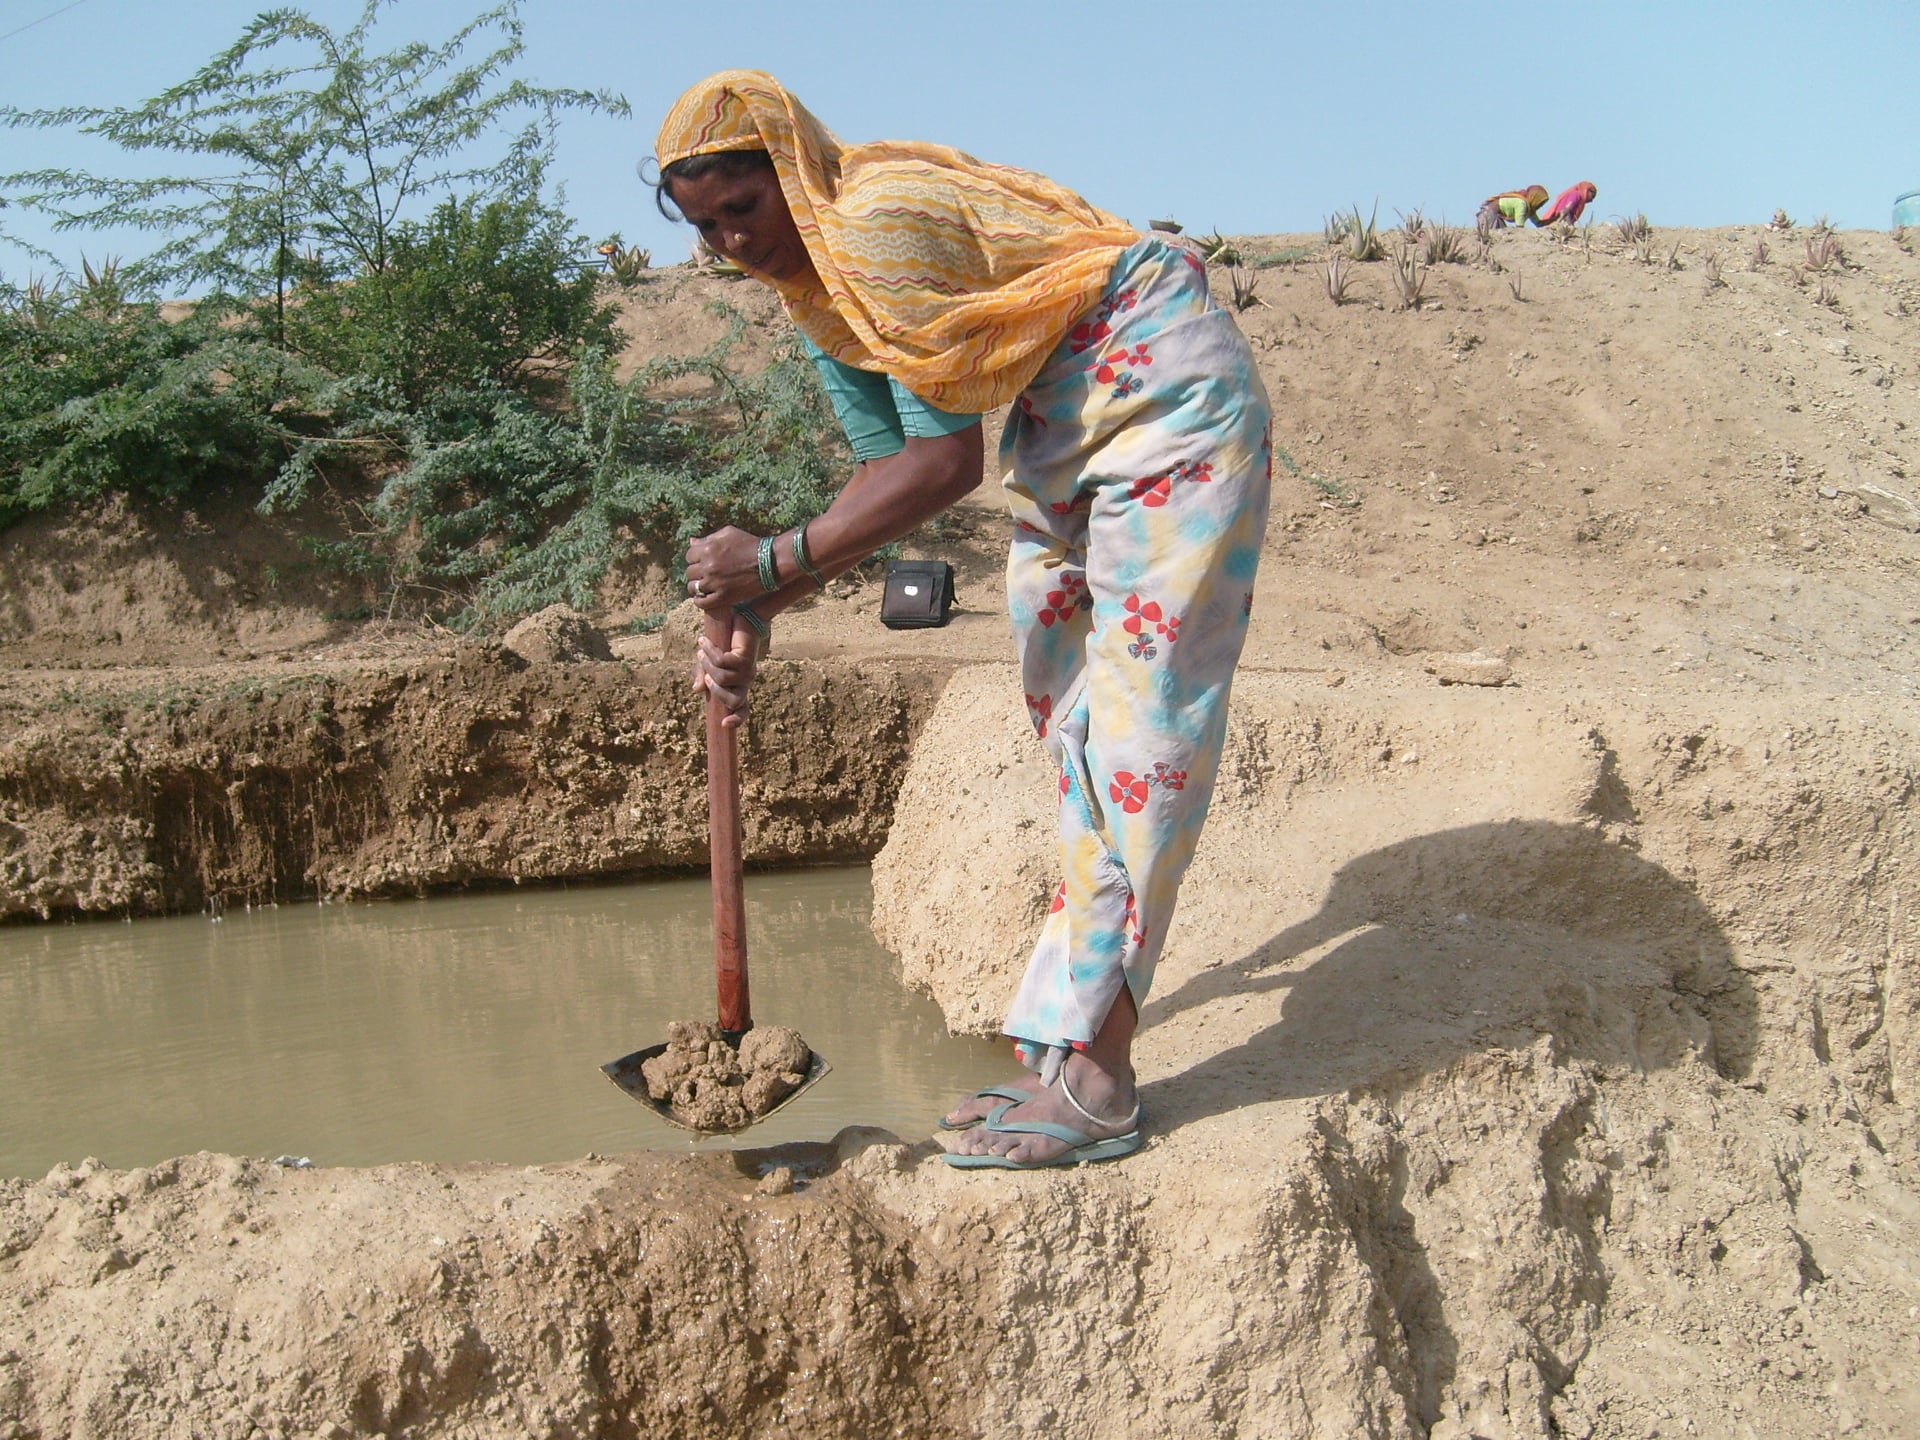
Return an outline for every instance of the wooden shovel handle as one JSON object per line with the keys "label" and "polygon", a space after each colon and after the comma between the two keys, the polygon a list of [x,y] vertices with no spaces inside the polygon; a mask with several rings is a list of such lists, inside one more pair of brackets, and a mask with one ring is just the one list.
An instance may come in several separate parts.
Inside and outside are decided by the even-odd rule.
{"label": "wooden shovel handle", "polygon": [[[724,1032],[743,1032],[752,1027],[745,937],[742,838],[736,729],[722,724],[729,712],[721,700],[709,692],[705,702],[710,854],[714,949],[718,999],[718,1024]],[[727,611],[707,614],[704,633],[709,642],[723,651],[733,644],[733,619]]]}

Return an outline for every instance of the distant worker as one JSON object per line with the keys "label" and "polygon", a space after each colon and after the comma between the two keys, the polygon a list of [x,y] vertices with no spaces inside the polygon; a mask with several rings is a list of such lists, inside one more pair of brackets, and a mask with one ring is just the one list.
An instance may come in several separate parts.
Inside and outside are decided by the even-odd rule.
{"label": "distant worker", "polygon": [[1533,184],[1523,190],[1513,190],[1490,197],[1482,203],[1481,213],[1488,216],[1493,228],[1502,228],[1508,224],[1519,225],[1529,222],[1540,225],[1539,208],[1547,203],[1550,194],[1543,185]]}
{"label": "distant worker", "polygon": [[1586,206],[1597,197],[1597,187],[1590,181],[1581,181],[1560,194],[1549,209],[1542,215],[1537,223],[1543,225],[1564,221],[1570,224],[1577,223]]}

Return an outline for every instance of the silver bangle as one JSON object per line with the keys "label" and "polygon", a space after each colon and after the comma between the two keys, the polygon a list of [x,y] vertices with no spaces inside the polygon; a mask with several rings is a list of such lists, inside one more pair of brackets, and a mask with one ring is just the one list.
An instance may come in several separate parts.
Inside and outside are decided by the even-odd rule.
{"label": "silver bangle", "polygon": [[812,561],[808,553],[806,539],[807,521],[794,531],[791,546],[792,555],[797,567],[821,590],[825,589],[826,577]]}
{"label": "silver bangle", "polygon": [[764,592],[771,593],[781,588],[776,555],[776,536],[767,536],[760,538],[757,555],[757,572],[759,582]]}
{"label": "silver bangle", "polygon": [[734,605],[733,610],[736,615],[743,619],[761,640],[771,640],[771,624],[756,612],[748,602]]}

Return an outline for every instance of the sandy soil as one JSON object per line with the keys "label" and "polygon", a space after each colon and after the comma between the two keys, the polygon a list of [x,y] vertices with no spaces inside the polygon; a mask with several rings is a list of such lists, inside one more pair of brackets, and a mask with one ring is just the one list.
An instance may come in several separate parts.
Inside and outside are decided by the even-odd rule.
{"label": "sandy soil", "polygon": [[[1140,1050],[1150,1145],[1117,1166],[1013,1177],[950,1172],[922,1137],[850,1132],[829,1145],[699,1159],[630,1154],[556,1166],[302,1171],[211,1155],[123,1173],[82,1162],[0,1188],[0,1435],[877,1435],[1617,1437],[1886,1435],[1920,1429],[1919,938],[1912,898],[1920,740],[1920,262],[1885,234],[1844,234],[1845,268],[1809,277],[1802,233],[1660,232],[1646,264],[1599,226],[1591,245],[1509,232],[1486,263],[1437,267],[1418,310],[1393,309],[1384,265],[1366,265],[1335,307],[1313,262],[1263,268],[1245,323],[1275,399],[1284,462],[1220,793],[1147,1014]],[[239,508],[185,519],[124,509],[0,534],[0,915],[104,913],[698,865],[697,759],[679,619],[659,638],[619,630],[672,598],[644,553],[605,597],[614,662],[527,657],[394,624],[327,619],[375,603],[299,568],[287,533]],[[747,749],[749,854],[758,863],[876,852],[877,927],[957,1028],[990,1031],[1051,887],[1049,779],[1013,686],[996,583],[1005,522],[985,492],[923,549],[956,561],[963,614],[944,632],[885,632],[872,583],[851,582],[784,622]],[[711,298],[776,323],[751,289],[676,272],[644,287],[626,315],[636,354],[718,335]],[[1299,236],[1246,239],[1255,257],[1317,246]]]}

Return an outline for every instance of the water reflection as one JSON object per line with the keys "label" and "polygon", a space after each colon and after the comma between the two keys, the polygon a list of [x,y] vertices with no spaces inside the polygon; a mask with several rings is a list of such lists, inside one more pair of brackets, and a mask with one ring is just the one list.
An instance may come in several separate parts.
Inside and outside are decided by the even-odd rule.
{"label": "water reflection", "polygon": [[[345,906],[329,905],[135,922],[0,929],[0,1175],[33,1176],[88,1155],[125,1167],[203,1149],[262,1156],[309,1155],[317,1165],[361,1165],[401,1160],[546,1162],[637,1148],[686,1148],[691,1139],[618,1091],[598,1071],[600,1063],[664,1038],[668,1019],[714,1015],[707,886],[687,881]],[[827,1079],[763,1124],[713,1147],[827,1138],[845,1124],[874,1124],[917,1139],[957,1094],[1016,1073],[1004,1046],[948,1037],[935,1007],[899,986],[893,961],[870,936],[868,872],[854,869],[749,877],[746,890],[755,1020],[798,1026],[834,1066]]]}

